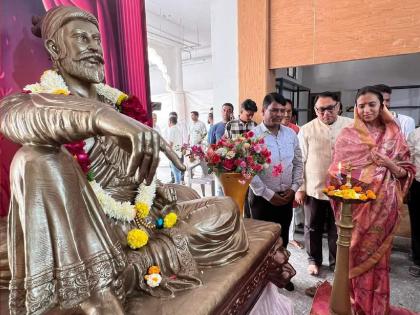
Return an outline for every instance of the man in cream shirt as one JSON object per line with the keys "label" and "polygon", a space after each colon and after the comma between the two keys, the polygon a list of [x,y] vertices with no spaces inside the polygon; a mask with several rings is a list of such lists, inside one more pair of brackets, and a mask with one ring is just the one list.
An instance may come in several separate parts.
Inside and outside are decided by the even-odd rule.
{"label": "man in cream shirt", "polygon": [[342,128],[347,126],[354,120],[338,115],[339,109],[339,100],[336,95],[330,92],[323,92],[318,95],[315,102],[315,110],[317,118],[302,126],[298,135],[299,142],[301,147],[304,170],[304,180],[303,184],[295,195],[295,199],[298,204],[304,206],[305,222],[304,230],[305,246],[307,251],[309,264],[308,269],[309,274],[316,275],[319,273],[319,268],[322,264],[322,237],[325,225],[327,228],[329,252],[329,262],[330,268],[334,268],[335,264],[337,233],[333,212],[327,197],[322,192],[326,181],[328,168],[331,162],[332,156],[332,152],[336,139]]}

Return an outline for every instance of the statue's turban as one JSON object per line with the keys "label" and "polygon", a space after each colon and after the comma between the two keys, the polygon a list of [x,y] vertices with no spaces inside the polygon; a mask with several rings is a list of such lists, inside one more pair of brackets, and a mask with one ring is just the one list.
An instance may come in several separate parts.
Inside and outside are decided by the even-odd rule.
{"label": "statue's turban", "polygon": [[52,39],[55,33],[64,25],[72,20],[76,19],[80,19],[88,21],[94,24],[98,27],[98,22],[96,18],[92,14],[77,7],[71,6],[58,6],[46,12],[45,16],[41,18],[39,17],[33,17],[32,20],[33,28],[32,26],[32,31],[36,36],[41,37],[45,40]]}

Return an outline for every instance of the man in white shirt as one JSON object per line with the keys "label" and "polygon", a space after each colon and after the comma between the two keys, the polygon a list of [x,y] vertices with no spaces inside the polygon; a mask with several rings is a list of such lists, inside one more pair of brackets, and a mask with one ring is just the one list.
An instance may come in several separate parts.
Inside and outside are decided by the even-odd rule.
{"label": "man in white shirt", "polygon": [[[180,129],[178,128],[177,123],[177,117],[175,116],[170,116],[169,119],[168,142],[171,147],[175,152],[178,156],[180,159],[182,156],[182,150],[181,152],[182,144],[182,134]],[[171,161],[170,163],[171,171],[174,177],[175,183],[180,185],[181,181],[181,171],[178,169],[176,167]]]}
{"label": "man in white shirt", "polygon": [[[251,183],[251,188],[248,195],[249,208],[253,219],[269,221],[281,224],[281,236],[283,240],[283,246],[286,248],[289,240],[289,228],[292,220],[294,195],[302,183],[302,179],[303,167],[300,146],[295,132],[290,128],[281,125],[281,122],[284,117],[286,110],[286,101],[279,93],[270,93],[263,99],[263,122],[253,129],[256,137],[263,137],[266,145],[271,152],[271,162],[269,168],[264,173],[254,177]],[[283,170],[279,176],[273,176],[273,167],[281,164]],[[291,282],[284,287],[290,291],[295,288]]]}
{"label": "man in white shirt", "polygon": [[410,150],[412,161],[416,167],[416,175],[414,180],[410,189],[410,195],[409,199],[408,204],[411,226],[412,250],[413,266],[409,266],[409,272],[412,276],[416,277],[420,277],[420,127],[419,127],[409,135],[408,140],[407,140]]}
{"label": "man in white shirt", "polygon": [[[268,148],[271,152],[271,162],[269,168],[264,173],[254,177],[251,183],[250,199],[251,218],[281,223],[282,227],[281,235],[283,239],[283,244],[285,248],[288,243],[288,232],[292,216],[292,206],[295,193],[302,183],[303,170],[301,156],[301,152],[296,134],[292,129],[281,125],[281,121],[286,110],[286,103],[284,98],[279,93],[270,93],[264,98],[263,105],[263,122],[253,129],[256,137],[263,137]],[[281,164],[283,168],[282,173],[278,176],[272,176],[273,166]]]}
{"label": "man in white shirt", "polygon": [[305,246],[308,256],[308,272],[312,275],[317,275],[323,259],[322,254],[322,238],[325,226],[327,227],[329,254],[329,263],[331,270],[335,265],[337,233],[334,216],[328,197],[323,194],[322,190],[325,186],[328,170],[332,157],[332,151],[337,137],[342,128],[350,124],[353,120],[342,116],[338,116],[339,110],[339,100],[335,94],[330,92],[323,92],[318,95],[315,102],[315,110],[317,118],[302,126],[298,134],[302,155],[304,170],[303,184],[296,194],[295,199],[298,204],[304,206],[305,221],[304,230]]}
{"label": "man in white shirt", "polygon": [[[407,139],[409,134],[415,129],[415,122],[413,118],[409,116],[397,113],[393,111],[391,112],[394,117],[394,119],[400,127],[401,131],[406,139]],[[373,86],[376,88],[380,91],[383,97],[384,101],[384,105],[389,109],[391,105],[391,99],[392,89],[388,86],[384,84],[380,84]]]}
{"label": "man in white shirt", "polygon": [[190,145],[192,145],[201,144],[207,133],[207,131],[206,127],[204,123],[198,119],[200,114],[196,111],[192,111],[191,114],[191,118],[192,122],[189,129],[189,141]]}

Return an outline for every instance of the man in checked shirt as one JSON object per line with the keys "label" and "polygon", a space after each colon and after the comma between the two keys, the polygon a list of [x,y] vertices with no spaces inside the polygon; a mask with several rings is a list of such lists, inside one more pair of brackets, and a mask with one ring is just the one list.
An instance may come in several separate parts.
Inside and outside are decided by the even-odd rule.
{"label": "man in checked shirt", "polygon": [[257,110],[257,106],[255,102],[250,99],[246,99],[241,105],[240,114],[238,119],[229,121],[226,125],[225,137],[232,139],[234,139],[258,126],[252,119],[254,115]]}

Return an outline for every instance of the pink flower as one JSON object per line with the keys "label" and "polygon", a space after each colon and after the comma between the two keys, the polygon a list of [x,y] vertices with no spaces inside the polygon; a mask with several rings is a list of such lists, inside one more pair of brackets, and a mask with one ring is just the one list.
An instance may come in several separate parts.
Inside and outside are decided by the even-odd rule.
{"label": "pink flower", "polygon": [[251,177],[251,175],[247,173],[243,172],[242,174],[245,179],[250,179]]}
{"label": "pink flower", "polygon": [[271,152],[268,150],[266,149],[261,151],[261,155],[266,158],[269,158],[271,156]]}
{"label": "pink flower", "polygon": [[238,180],[239,183],[243,185],[247,182],[246,181],[241,179],[242,180]]}
{"label": "pink flower", "polygon": [[283,169],[282,165],[281,164],[280,162],[278,165],[273,166],[273,168],[272,175],[274,176],[278,176],[282,173]]}
{"label": "pink flower", "polygon": [[243,168],[245,168],[247,166],[246,162],[242,160],[242,162],[241,160],[239,166]]}
{"label": "pink flower", "polygon": [[253,147],[253,148],[256,153],[260,153],[262,150],[262,146],[259,144],[255,144]]}
{"label": "pink flower", "polygon": [[258,172],[262,171],[263,167],[261,164],[254,164],[253,166],[252,164],[252,169],[256,171],[257,172]]}

